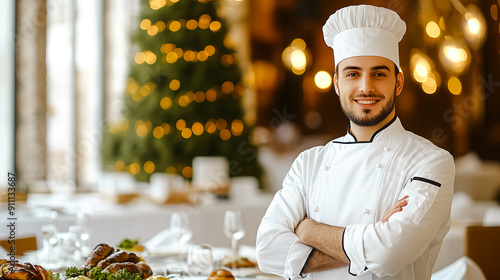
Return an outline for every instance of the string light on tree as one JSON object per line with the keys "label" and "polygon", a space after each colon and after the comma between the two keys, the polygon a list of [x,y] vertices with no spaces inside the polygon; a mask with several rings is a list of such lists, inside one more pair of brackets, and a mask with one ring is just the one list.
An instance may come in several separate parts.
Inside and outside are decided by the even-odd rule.
{"label": "string light on tree", "polygon": [[232,47],[234,43],[227,39],[227,27],[217,13],[215,1],[209,0],[151,0],[142,2],[140,18],[133,40],[139,51],[135,53],[126,87],[124,117],[130,125],[110,125],[103,137],[103,162],[107,170],[127,170],[139,180],[147,181],[150,175],[155,172],[178,173],[188,179],[192,177],[192,159],[197,156],[223,156],[238,164],[238,175],[249,175],[258,176],[261,172],[257,160],[237,151],[243,143],[246,150],[256,150],[249,140],[251,126],[243,122],[244,111],[241,102],[244,86],[237,58]]}

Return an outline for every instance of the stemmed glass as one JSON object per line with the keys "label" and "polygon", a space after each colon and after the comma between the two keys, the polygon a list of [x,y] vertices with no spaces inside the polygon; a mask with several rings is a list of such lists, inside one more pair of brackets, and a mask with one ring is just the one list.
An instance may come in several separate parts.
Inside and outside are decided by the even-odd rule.
{"label": "stemmed glass", "polygon": [[233,255],[233,263],[235,262],[238,256],[238,249],[237,245],[238,240],[242,239],[246,234],[243,220],[241,211],[226,211],[224,218],[224,233],[227,238],[231,239],[231,244]]}
{"label": "stemmed glass", "polygon": [[177,243],[179,251],[184,250],[184,246],[192,237],[192,233],[190,229],[189,222],[189,218],[186,213],[180,212],[175,212],[171,214],[170,225],[170,231]]}

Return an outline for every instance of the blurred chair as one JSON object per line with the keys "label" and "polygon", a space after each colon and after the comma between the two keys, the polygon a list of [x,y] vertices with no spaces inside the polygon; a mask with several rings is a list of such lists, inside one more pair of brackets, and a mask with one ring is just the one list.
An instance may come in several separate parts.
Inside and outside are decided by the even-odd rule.
{"label": "blurred chair", "polygon": [[15,244],[10,244],[8,239],[4,240],[0,240],[0,246],[4,248],[6,252],[11,252],[10,248],[11,246],[15,246],[15,254],[16,256],[20,256],[24,255],[25,252],[37,250],[37,246],[36,237],[32,236],[31,237],[17,238],[15,240]]}
{"label": "blurred chair", "polygon": [[466,230],[466,246],[465,255],[474,261],[482,270],[487,279],[490,280],[500,279],[500,226],[489,227],[481,226],[469,226]]}
{"label": "blurred chair", "polygon": [[472,260],[465,256],[459,259],[451,264],[440,270],[432,274],[431,280],[485,280],[487,279],[484,275],[479,266]]}

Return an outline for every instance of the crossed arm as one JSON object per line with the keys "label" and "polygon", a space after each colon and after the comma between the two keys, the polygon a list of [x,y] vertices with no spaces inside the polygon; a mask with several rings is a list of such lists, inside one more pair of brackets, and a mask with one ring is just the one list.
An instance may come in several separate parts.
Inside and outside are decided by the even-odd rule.
{"label": "crossed arm", "polygon": [[[309,258],[302,271],[302,273],[309,273],[327,270],[348,265],[350,261],[345,252],[343,246],[343,236],[345,228],[333,226],[316,222],[312,219],[306,217],[303,221],[299,223],[295,229],[295,233],[303,244],[307,245],[314,248]],[[395,213],[402,211],[402,208],[407,205],[406,196],[396,202],[383,216],[381,222],[387,222],[390,217]]]}

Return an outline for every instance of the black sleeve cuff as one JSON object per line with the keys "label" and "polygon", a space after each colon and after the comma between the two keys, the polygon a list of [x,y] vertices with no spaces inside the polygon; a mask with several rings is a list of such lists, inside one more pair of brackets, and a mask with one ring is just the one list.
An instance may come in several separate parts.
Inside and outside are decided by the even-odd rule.
{"label": "black sleeve cuff", "polygon": [[316,249],[313,248],[310,253],[304,264],[304,265],[299,275],[303,278],[307,277],[303,275],[303,271],[308,262],[312,256],[313,253]]}

